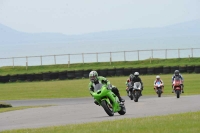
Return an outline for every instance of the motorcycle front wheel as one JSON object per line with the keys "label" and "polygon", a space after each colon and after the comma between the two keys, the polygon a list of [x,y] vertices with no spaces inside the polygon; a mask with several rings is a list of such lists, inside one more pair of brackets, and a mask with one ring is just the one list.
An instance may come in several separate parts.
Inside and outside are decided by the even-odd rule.
{"label": "motorcycle front wheel", "polygon": [[110,107],[110,106],[104,99],[102,102],[101,100],[101,105],[104,109],[106,113],[110,116],[113,116],[114,114],[112,107]]}
{"label": "motorcycle front wheel", "polygon": [[160,96],[161,98],[161,93],[162,93],[160,89],[159,88],[157,93],[159,98]]}
{"label": "motorcycle front wheel", "polygon": [[180,98],[180,90],[177,90],[176,92],[177,98]]}
{"label": "motorcycle front wheel", "polygon": [[140,95],[139,91],[137,91],[135,92],[134,101],[137,102],[138,102],[138,100],[140,96]]}

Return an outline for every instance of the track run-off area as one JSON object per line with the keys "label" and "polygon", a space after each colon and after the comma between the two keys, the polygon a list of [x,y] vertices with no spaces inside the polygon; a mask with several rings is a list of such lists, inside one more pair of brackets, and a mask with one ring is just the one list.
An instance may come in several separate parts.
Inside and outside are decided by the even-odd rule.
{"label": "track run-off area", "polygon": [[79,98],[57,99],[52,99],[30,100],[18,100],[4,101],[4,102],[12,104],[13,107],[24,106],[50,105],[53,105],[46,107],[32,108],[1,113],[0,114],[0,131],[7,130],[29,128],[37,128],[51,126],[57,126],[61,125],[82,123],[109,120],[119,119],[126,118],[133,118],[151,116],[161,115],[174,114],[186,112],[200,111],[200,95],[194,95],[186,96],[185,97],[183,93],[178,100],[175,95],[165,96],[159,98],[155,95],[156,96],[142,96],[137,103],[127,97],[124,97],[125,101],[126,110],[126,114],[121,116],[117,112],[113,117],[109,117],[101,106],[95,105],[92,97],[88,98]]}

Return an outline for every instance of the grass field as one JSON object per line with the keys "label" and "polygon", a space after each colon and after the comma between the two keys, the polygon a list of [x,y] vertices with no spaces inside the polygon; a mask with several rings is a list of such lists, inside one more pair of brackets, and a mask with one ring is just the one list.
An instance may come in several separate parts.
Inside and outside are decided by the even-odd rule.
{"label": "grass field", "polygon": [[151,117],[123,119],[111,121],[107,121],[90,123],[71,125],[61,126],[48,127],[35,129],[25,129],[6,131],[1,132],[4,133],[137,133],[135,132],[144,133],[199,133],[200,131],[200,111],[198,112],[191,112],[187,113],[177,114],[162,116],[157,116]]}
{"label": "grass field", "polygon": [[118,68],[125,67],[123,68],[134,67],[134,68],[141,67],[146,67],[165,66],[177,66],[196,65],[200,65],[200,58],[177,58],[173,59],[152,59],[150,64],[150,59],[138,61],[128,61],[116,62],[112,62],[110,65],[110,62],[91,63],[87,63],[71,64],[69,68],[67,64],[57,65],[52,65],[34,66],[28,66],[28,67],[27,71],[25,66],[15,66],[14,68],[11,66],[4,67],[0,67],[0,75],[5,75],[9,74],[11,75],[15,74],[34,73],[48,72],[51,71],[51,72],[68,70],[72,70],[95,69],[93,70],[108,68],[114,68],[112,67]]}
{"label": "grass field", "polygon": [[[69,98],[86,97],[90,97],[89,91],[88,88],[89,79],[80,79],[76,80],[52,81],[28,82],[23,82],[0,84],[0,100],[11,100],[30,99],[37,99],[58,98]],[[183,95],[185,95],[200,94],[200,90],[199,88],[200,84],[199,80],[200,78],[200,74],[183,74],[184,78],[185,92]],[[155,79],[155,75],[141,75],[144,84],[144,88],[143,95],[156,95],[153,89],[153,82]],[[112,84],[118,87],[120,92],[122,96],[126,96],[125,87],[125,82],[128,77],[123,76],[121,77],[108,77],[108,80],[110,80]],[[163,80],[165,84],[164,94],[162,95],[175,95],[171,93],[171,76],[173,75],[160,75]]]}

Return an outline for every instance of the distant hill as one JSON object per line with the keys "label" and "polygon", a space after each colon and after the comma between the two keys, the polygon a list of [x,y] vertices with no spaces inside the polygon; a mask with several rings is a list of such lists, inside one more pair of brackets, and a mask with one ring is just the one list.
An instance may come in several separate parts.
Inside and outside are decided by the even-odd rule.
{"label": "distant hill", "polygon": [[82,41],[93,41],[99,41],[102,43],[100,44],[107,43],[129,43],[128,41],[130,41],[130,43],[140,44],[153,44],[158,43],[156,44],[162,43],[160,44],[167,43],[169,44],[178,43],[188,44],[193,43],[200,43],[200,20],[194,20],[196,21],[191,21],[168,26],[160,28],[138,28],[122,30],[108,31],[99,32],[79,35],[70,35],[70,36],[59,33],[26,33],[17,31],[8,27],[4,25],[0,24],[0,45],[10,44],[11,45],[21,44],[26,43],[26,44],[33,43],[61,43],[76,42],[78,43]]}
{"label": "distant hill", "polygon": [[30,43],[39,43],[54,42],[63,41],[67,41],[67,36],[63,34],[59,33],[30,33],[20,32],[10,28],[4,25],[0,24],[0,36],[1,36],[0,40],[0,44],[13,44]]}

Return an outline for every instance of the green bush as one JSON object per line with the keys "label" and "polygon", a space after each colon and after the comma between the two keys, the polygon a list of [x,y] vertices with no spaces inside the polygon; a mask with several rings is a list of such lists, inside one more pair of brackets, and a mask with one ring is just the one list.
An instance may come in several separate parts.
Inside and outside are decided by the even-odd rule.
{"label": "green bush", "polygon": [[13,106],[11,104],[1,103],[0,104],[0,108],[8,108]]}

